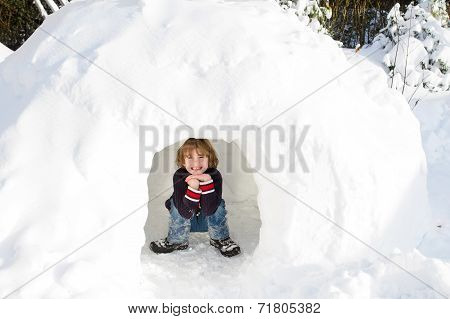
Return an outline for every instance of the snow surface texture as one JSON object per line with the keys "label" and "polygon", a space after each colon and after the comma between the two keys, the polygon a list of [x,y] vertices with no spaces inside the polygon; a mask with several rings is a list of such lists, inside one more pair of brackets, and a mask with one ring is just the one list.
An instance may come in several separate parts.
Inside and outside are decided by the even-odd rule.
{"label": "snow surface texture", "polygon": [[[423,87],[422,82],[416,87],[406,86],[404,96],[409,102],[411,108],[421,124],[422,140],[427,159],[428,173],[427,177],[429,197],[433,215],[432,226],[419,246],[420,252],[427,256],[436,258],[448,264],[450,260],[450,200],[448,193],[450,186],[450,92],[431,92],[428,87]],[[369,48],[364,48],[359,52],[361,57],[367,56],[368,60],[357,67],[369,78],[373,77],[368,75],[377,73],[381,76],[380,70],[383,66],[383,61],[387,58],[378,52],[373,54],[374,49],[378,51],[379,43],[375,43]],[[450,61],[450,54],[448,50],[450,43],[450,29],[438,26],[433,29],[434,39],[440,41],[438,53],[438,58],[444,61]],[[405,55],[399,53],[398,62],[404,66],[407,59]],[[357,61],[352,50],[346,50],[346,54],[350,57],[350,61]],[[419,45],[417,51],[423,51]],[[445,278],[449,274],[441,274]],[[412,54],[408,58],[414,55],[414,50]]]}
{"label": "snow surface texture", "polygon": [[[311,126],[302,148],[310,173],[303,172],[296,159],[297,172],[270,173],[264,166],[250,178],[233,171],[225,183],[247,189],[238,201],[226,191],[231,231],[244,248],[243,254],[228,261],[210,246],[204,233],[192,236],[191,251],[159,256],[147,252],[144,227],[149,238],[164,234],[164,225],[149,225],[160,209],[146,204],[152,191],[152,173],[139,171],[139,125],[152,125],[162,132],[165,124],[174,130],[158,136],[158,152],[179,142],[172,133],[181,123],[148,101],[149,99],[195,129],[203,125],[262,125],[351,66],[332,38],[314,33],[272,1],[193,1],[179,0],[91,1],[75,1],[50,16],[25,44],[0,65],[2,112],[0,125],[0,291],[2,297],[76,249],[72,255],[23,288],[14,292],[10,297],[94,297],[119,296],[178,297],[440,297],[437,293],[367,247],[362,241],[444,292],[450,292],[449,280],[440,279],[446,267],[416,253],[416,248],[429,226],[430,218],[426,189],[426,165],[418,123],[401,95],[387,88],[383,78],[367,78],[358,72],[346,73],[272,122],[285,128]],[[219,131],[217,146],[232,141],[249,163],[256,163],[257,156],[274,160],[292,151],[284,145],[273,145],[269,153],[262,145],[262,154],[243,148],[243,139]],[[162,184],[170,186],[170,173]],[[248,224],[236,227],[239,218]],[[120,220],[116,226],[96,237]]]}
{"label": "snow surface texture", "polygon": [[13,52],[13,51],[9,49],[9,48],[4,45],[0,43],[0,63],[8,56]]}
{"label": "snow surface texture", "polygon": [[428,186],[430,202],[433,214],[433,221],[434,227],[426,236],[420,247],[424,251],[425,255],[441,259],[450,262],[450,198],[447,193],[450,188],[450,92],[432,93],[422,91],[421,94],[416,94],[419,101],[415,106],[414,111],[421,123],[421,127],[424,147],[427,155],[428,169]]}
{"label": "snow surface texture", "polygon": [[[407,257],[410,269],[415,269],[414,273],[418,275],[434,288],[444,292],[448,291],[450,268],[450,202],[448,198],[448,190],[450,186],[449,164],[450,152],[450,126],[448,125],[450,117],[450,96],[448,92],[432,93],[426,88],[419,88],[415,95],[418,103],[413,99],[410,106],[414,109],[414,113],[420,121],[424,148],[427,158],[428,173],[427,181],[430,203],[432,210],[432,224],[417,249]],[[388,76],[384,70],[383,62],[384,52],[377,46],[361,49],[357,55],[352,50],[344,49],[350,63],[358,66],[350,72],[359,72],[365,86],[370,90],[376,90],[382,81],[377,81],[383,79],[387,84]],[[423,291],[417,294],[405,291],[403,296],[414,297],[424,297]],[[398,291],[406,289],[406,284],[398,287],[396,293],[385,291],[386,295],[394,297]],[[378,283],[387,275],[386,271],[381,271]],[[411,95],[406,93],[406,100]]]}

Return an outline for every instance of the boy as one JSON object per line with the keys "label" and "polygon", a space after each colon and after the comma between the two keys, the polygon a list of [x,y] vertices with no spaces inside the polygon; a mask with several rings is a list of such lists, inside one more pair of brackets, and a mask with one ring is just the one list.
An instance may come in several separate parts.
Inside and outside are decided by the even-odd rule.
{"label": "boy", "polygon": [[206,139],[189,138],[180,148],[177,152],[177,158],[176,162],[179,168],[175,173],[173,179],[174,191],[170,198],[165,202],[165,206],[170,212],[169,232],[166,238],[151,242],[150,249],[156,253],[169,253],[174,251],[187,249],[192,217],[198,216],[202,213],[206,215],[210,244],[218,249],[223,256],[232,257],[240,254],[240,248],[229,236],[229,229],[226,216],[225,202],[222,198],[222,176],[217,169],[218,159],[212,144]]}

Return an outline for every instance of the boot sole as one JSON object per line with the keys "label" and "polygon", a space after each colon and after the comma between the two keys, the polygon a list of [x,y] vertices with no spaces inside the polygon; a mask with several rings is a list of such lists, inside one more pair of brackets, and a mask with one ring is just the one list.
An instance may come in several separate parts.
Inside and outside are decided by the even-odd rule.
{"label": "boot sole", "polygon": [[221,247],[217,245],[211,240],[210,239],[210,244],[214,247],[218,249],[221,254],[226,257],[233,257],[240,254],[241,252],[240,247],[238,247],[230,251],[226,251],[224,252],[219,248]]}
{"label": "boot sole", "polygon": [[151,243],[149,248],[155,253],[157,254],[161,254],[170,253],[176,250],[186,250],[189,246],[189,244],[186,244],[178,246],[176,248],[164,250],[159,250],[162,248],[158,246],[157,246],[152,243]]}

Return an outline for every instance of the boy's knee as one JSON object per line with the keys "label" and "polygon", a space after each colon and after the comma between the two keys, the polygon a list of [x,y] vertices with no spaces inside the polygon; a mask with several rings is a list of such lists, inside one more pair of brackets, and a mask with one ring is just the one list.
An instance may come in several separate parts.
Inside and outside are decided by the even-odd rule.
{"label": "boy's knee", "polygon": [[185,225],[190,223],[190,219],[186,218],[180,214],[178,210],[173,206],[172,205],[170,212],[171,219],[176,223],[179,224]]}
{"label": "boy's knee", "polygon": [[214,223],[216,223],[221,220],[225,218],[226,218],[227,211],[225,207],[225,203],[223,202],[221,202],[216,210],[213,214],[209,216],[210,221]]}

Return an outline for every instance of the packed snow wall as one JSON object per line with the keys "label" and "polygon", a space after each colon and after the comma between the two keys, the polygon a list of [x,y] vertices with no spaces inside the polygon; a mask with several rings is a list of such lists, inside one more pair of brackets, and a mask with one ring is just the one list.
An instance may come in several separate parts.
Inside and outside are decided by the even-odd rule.
{"label": "packed snow wall", "polygon": [[0,43],[0,62],[2,62],[6,57],[10,55],[13,51],[11,50],[7,47]]}
{"label": "packed snow wall", "polygon": [[[140,169],[139,127],[150,126],[160,133],[153,137],[157,152],[180,140],[172,133],[183,124],[197,130],[206,125],[238,125],[239,129],[232,138],[223,130],[210,137],[236,143],[251,165],[262,158],[276,161],[280,155],[290,158],[293,149],[277,140],[269,146],[251,137],[243,138],[240,133],[248,125],[262,126],[263,132],[276,125],[285,131],[308,128],[301,149],[307,170],[296,155],[293,160],[296,169],[273,172],[263,165],[254,176],[258,189],[258,204],[262,223],[259,242],[249,267],[241,270],[248,280],[238,282],[244,296],[253,296],[264,288],[274,270],[289,267],[335,265],[377,258],[376,250],[386,255],[395,250],[408,251],[417,246],[428,223],[425,156],[421,147],[419,125],[401,96],[375,80],[373,89],[366,91],[357,76],[342,72],[351,67],[331,37],[316,34],[285,12],[273,1],[205,1],[167,0],[93,1],[74,1],[49,17],[28,41],[0,65],[0,94],[2,101],[0,131],[0,294],[15,297],[75,297],[139,295],[140,254],[145,238],[143,229],[147,216],[147,172]],[[20,290],[14,290],[37,273],[41,276]],[[46,269],[66,256],[64,260],[44,273]],[[258,145],[259,152],[245,145]],[[294,278],[284,278],[291,285]]]}

